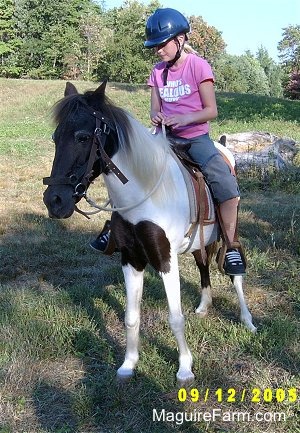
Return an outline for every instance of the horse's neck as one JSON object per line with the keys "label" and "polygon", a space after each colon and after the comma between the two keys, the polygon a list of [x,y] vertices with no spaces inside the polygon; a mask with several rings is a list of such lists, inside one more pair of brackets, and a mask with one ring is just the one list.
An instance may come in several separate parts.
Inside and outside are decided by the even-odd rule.
{"label": "horse's neck", "polygon": [[115,207],[122,207],[131,206],[135,204],[141,203],[135,211],[137,212],[145,210],[156,213],[157,209],[161,215],[167,211],[168,213],[171,208],[175,210],[182,207],[183,203],[188,202],[185,182],[178,166],[171,154],[167,153],[161,167],[161,171],[155,176],[151,177],[147,182],[145,187],[144,179],[138,178],[135,173],[126,162],[126,158],[124,159],[117,155],[113,156],[113,161],[124,174],[128,178],[128,182],[124,186],[114,174],[110,173],[104,177],[110,199]]}
{"label": "horse's neck", "polygon": [[130,166],[127,162],[127,158],[122,158],[118,153],[111,159],[114,163],[123,174],[127,177],[128,181],[126,184],[122,184],[122,182],[118,179],[116,175],[111,172],[107,175],[104,175],[104,179],[108,192],[110,198],[114,206],[119,207],[131,205],[135,200],[138,201],[146,194],[135,174]]}

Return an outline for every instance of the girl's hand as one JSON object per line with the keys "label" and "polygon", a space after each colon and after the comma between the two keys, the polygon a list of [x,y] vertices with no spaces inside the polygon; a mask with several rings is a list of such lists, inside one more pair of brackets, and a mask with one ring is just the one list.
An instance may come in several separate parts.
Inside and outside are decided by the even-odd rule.
{"label": "girl's hand", "polygon": [[151,121],[152,125],[157,126],[161,124],[162,123],[164,123],[165,117],[163,113],[161,112],[157,112],[152,118],[151,116]]}
{"label": "girl's hand", "polygon": [[173,115],[166,117],[165,116],[164,123],[166,126],[170,126],[176,128],[188,125],[190,122],[190,116],[187,114],[175,114],[177,115]]}

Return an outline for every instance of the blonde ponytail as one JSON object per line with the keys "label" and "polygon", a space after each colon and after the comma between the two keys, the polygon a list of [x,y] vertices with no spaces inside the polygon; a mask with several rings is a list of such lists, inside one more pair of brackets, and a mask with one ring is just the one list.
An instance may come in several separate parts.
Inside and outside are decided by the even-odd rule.
{"label": "blonde ponytail", "polygon": [[198,56],[200,56],[200,54],[189,45],[190,44],[185,43],[183,49],[186,53],[190,54],[194,54]]}

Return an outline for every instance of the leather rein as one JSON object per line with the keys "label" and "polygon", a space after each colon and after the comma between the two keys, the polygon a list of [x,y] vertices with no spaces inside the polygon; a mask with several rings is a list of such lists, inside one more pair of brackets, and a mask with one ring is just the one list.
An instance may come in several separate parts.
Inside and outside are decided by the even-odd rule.
{"label": "leather rein", "polygon": [[[115,125],[100,113],[89,107],[87,107],[90,114],[95,117],[96,124],[93,136],[93,140],[87,164],[79,168],[79,174],[72,173],[70,176],[66,176],[47,177],[43,178],[43,184],[48,186],[53,185],[70,185],[74,187],[74,192],[73,197],[80,199],[85,196],[94,174],[93,167],[96,161],[101,158],[106,163],[105,170],[112,171],[124,185],[129,181],[126,177],[112,161],[104,149],[107,137],[108,137],[111,131],[116,131]],[[77,211],[84,214],[84,213],[75,207]]]}

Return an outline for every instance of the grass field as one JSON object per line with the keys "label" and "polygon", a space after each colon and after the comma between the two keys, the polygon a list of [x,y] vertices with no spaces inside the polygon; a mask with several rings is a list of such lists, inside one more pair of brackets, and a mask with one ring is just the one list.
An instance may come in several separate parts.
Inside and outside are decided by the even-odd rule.
{"label": "grass field", "polygon": [[[101,214],[88,220],[77,214],[68,220],[50,220],[42,201],[43,189],[42,178],[49,175],[54,152],[51,136],[53,129],[50,114],[51,107],[63,94],[65,83],[57,81],[0,80],[1,103],[0,110],[0,232],[1,236],[0,335],[0,433],[161,433],[165,432],[218,433],[300,433],[300,260],[300,206],[299,189],[287,175],[283,183],[274,177],[266,184],[254,178],[241,179],[242,198],[240,220],[240,232],[248,257],[248,270],[245,293],[258,333],[254,336],[240,325],[237,299],[228,279],[218,273],[216,266],[212,266],[214,305],[208,317],[202,320],[193,312],[198,304],[199,277],[192,256],[180,256],[183,308],[187,320],[186,333],[188,342],[194,357],[195,388],[200,392],[200,397],[188,390],[186,401],[179,401],[175,379],[177,368],[177,350],[167,319],[168,312],[162,282],[151,269],[147,269],[142,309],[140,360],[135,377],[126,385],[117,384],[115,374],[123,359],[125,347],[124,313],[125,295],[119,256],[103,257],[90,250],[88,243],[97,233],[108,215]],[[222,133],[261,131],[300,140],[300,103],[251,95],[218,94],[219,118],[212,125],[212,136],[217,139]],[[141,122],[148,126],[149,93],[146,89],[109,84],[108,93],[113,100],[137,116]],[[201,413],[213,414],[213,410],[223,413],[214,420],[180,421],[180,413],[195,414]],[[92,196],[99,201],[104,200],[106,194],[99,180],[92,188]],[[154,408],[159,414],[164,409],[170,416],[165,422],[152,420]],[[96,88],[94,83],[79,83],[78,89]],[[204,401],[207,388],[210,396]],[[177,412],[177,419],[170,419]]]}

